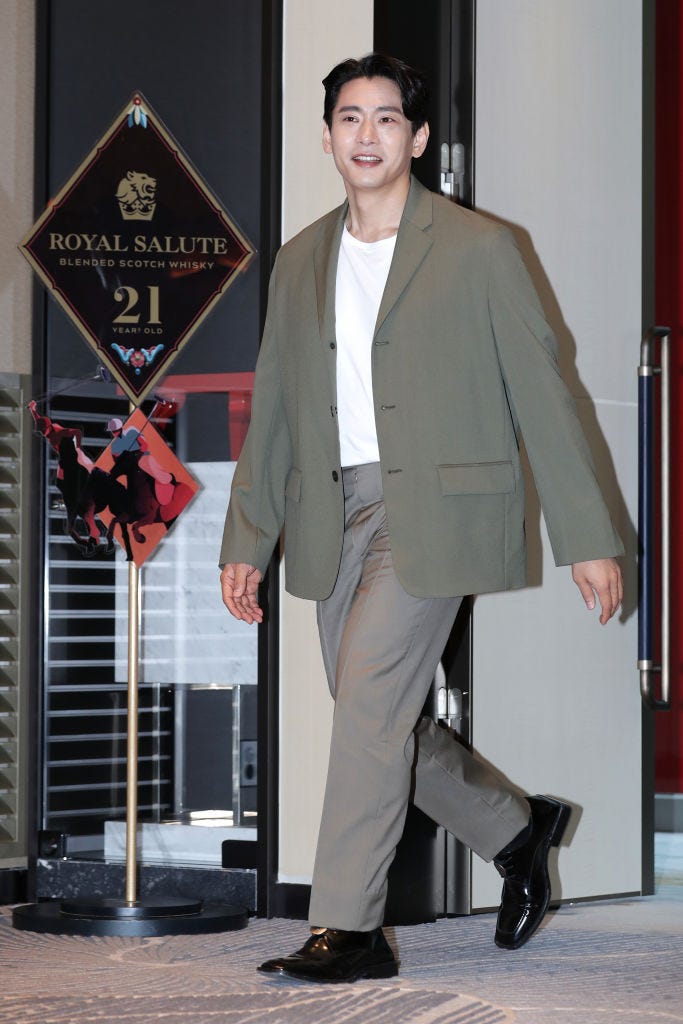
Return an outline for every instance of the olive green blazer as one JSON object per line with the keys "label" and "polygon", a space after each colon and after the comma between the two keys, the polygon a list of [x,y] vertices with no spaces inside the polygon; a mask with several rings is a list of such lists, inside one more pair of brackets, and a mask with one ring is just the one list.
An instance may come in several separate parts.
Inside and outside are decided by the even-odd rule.
{"label": "olive green blazer", "polygon": [[[462,595],[519,587],[525,583],[524,488],[518,449],[520,437],[524,439],[557,565],[614,555],[623,550],[606,509],[572,399],[559,375],[555,341],[510,231],[425,189],[413,178],[376,324],[372,353],[375,414],[390,539],[396,573],[407,591],[420,597]],[[251,563],[264,573],[284,524],[286,588],[296,596],[322,600],[331,593],[338,572],[344,527],[344,507],[336,410],[335,290],[337,258],[346,209],[346,203],[303,231],[280,249],[271,279],[266,325],[256,371],[250,427],[234,476],[219,561]]]}

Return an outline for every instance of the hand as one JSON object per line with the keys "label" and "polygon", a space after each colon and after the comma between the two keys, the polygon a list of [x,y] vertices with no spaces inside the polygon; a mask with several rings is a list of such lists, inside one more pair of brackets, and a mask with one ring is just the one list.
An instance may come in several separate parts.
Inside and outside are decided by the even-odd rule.
{"label": "hand", "polygon": [[263,612],[257,601],[257,595],[258,587],[263,577],[260,571],[250,564],[244,563],[229,563],[224,566],[221,576],[222,599],[227,608],[234,617],[251,624],[255,621],[260,623],[263,619]]}
{"label": "hand", "polygon": [[594,609],[596,604],[596,593],[601,607],[600,623],[605,625],[618,609],[623,598],[623,583],[620,567],[614,558],[605,558],[574,563],[572,567],[572,577],[578,587],[589,611]]}

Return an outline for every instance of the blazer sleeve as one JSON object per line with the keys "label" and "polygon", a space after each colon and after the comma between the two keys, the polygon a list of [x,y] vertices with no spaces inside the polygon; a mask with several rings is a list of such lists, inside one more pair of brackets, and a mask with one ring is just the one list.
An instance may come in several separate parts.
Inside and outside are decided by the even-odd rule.
{"label": "blazer sleeve", "polygon": [[278,263],[277,259],[270,280],[266,319],[261,346],[256,366],[250,423],[233,478],[220,553],[219,564],[242,562],[252,564],[264,574],[279,538],[284,520],[286,479],[291,467],[291,442],[284,406],[277,336],[277,275]]}
{"label": "blazer sleeve", "polygon": [[517,427],[523,437],[544,515],[556,565],[623,554],[623,545],[611,522],[596,476],[592,457],[577,415],[574,401],[560,375],[554,336],[545,318],[538,296],[510,231],[501,227],[492,234],[489,270],[489,312],[510,408]]}

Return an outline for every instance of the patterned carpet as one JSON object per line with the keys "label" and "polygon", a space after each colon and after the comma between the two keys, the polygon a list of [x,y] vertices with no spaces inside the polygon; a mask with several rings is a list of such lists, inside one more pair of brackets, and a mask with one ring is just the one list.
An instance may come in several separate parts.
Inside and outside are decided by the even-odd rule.
{"label": "patterned carpet", "polygon": [[386,930],[402,965],[398,979],[336,986],[317,986],[264,978],[253,967],[268,956],[296,948],[306,935],[301,922],[251,920],[246,930],[208,936],[149,938],[91,938],[43,935],[13,930],[8,908],[0,912],[0,1023],[5,1024],[272,1024],[560,1024],[668,1024],[683,1020],[683,873],[664,876],[655,897],[566,906],[550,917],[533,941],[517,953],[500,952],[492,943],[494,920],[490,915],[439,921],[435,924]]}

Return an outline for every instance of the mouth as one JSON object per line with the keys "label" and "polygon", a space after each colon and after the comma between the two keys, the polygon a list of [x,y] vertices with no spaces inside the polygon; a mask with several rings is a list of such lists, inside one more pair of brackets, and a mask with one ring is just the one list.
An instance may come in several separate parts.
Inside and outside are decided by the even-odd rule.
{"label": "mouth", "polygon": [[364,154],[359,154],[352,157],[352,161],[358,165],[367,166],[377,165],[382,162],[380,157],[374,155]]}

